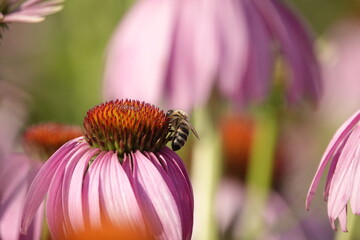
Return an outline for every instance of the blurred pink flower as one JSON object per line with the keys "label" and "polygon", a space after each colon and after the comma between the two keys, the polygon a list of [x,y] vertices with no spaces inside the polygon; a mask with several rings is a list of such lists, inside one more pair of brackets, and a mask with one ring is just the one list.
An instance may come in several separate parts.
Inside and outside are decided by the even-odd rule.
{"label": "blurred pink flower", "polygon": [[1,154],[0,187],[0,239],[40,239],[41,230],[43,222],[43,216],[42,207],[37,211],[35,221],[32,222],[26,235],[21,235],[19,229],[22,209],[25,199],[26,194],[29,188],[31,183],[42,165],[42,160],[46,160],[59,146],[68,140],[81,134],[80,128],[76,127],[50,123],[42,123],[44,124],[34,125],[26,130],[23,139],[23,153],[8,152]]}
{"label": "blurred pink flower", "polygon": [[40,22],[45,20],[45,16],[55,13],[59,11],[63,8],[61,4],[64,0],[24,0],[26,1],[20,0],[2,0],[0,3],[0,38],[1,36],[1,28],[7,27],[7,23],[15,22],[34,23]]}
{"label": "blurred pink flower", "polygon": [[317,102],[319,98],[322,86],[320,79],[318,65],[313,49],[312,41],[301,19],[282,3],[276,0],[263,1],[259,0],[186,0],[178,1],[156,0],[140,0],[133,7],[115,32],[108,48],[104,80],[104,95],[106,99],[133,97],[165,105],[169,108],[181,108],[187,111],[198,105],[206,103],[214,86],[218,86],[222,94],[241,104],[251,101],[262,101],[267,98],[273,85],[272,74],[276,58],[280,53],[289,72],[284,86],[288,100],[292,103],[299,102],[305,94]]}
{"label": "blurred pink flower", "polygon": [[349,200],[353,214],[360,214],[359,188],[360,182],[360,163],[359,159],[360,155],[360,130],[359,126],[360,116],[360,111],[358,111],[348,119],[337,131],[330,142],[320,162],[319,166],[311,184],[306,201],[306,207],[308,210],[320,180],[322,174],[327,164],[331,162],[326,182],[324,194],[324,198],[327,202],[329,219],[333,229],[336,229],[335,225],[335,221],[338,217],[342,231],[347,231],[347,208]]}
{"label": "blurred pink flower", "polygon": [[[246,188],[238,181],[232,178],[224,177],[220,183],[216,194],[215,211],[216,217],[220,232],[221,237],[218,239],[241,239],[242,235],[241,223],[245,200]],[[295,240],[306,239],[305,235],[298,221],[287,204],[281,196],[274,191],[270,195],[264,211],[262,215],[265,220],[264,233],[256,239],[270,240],[291,239]]]}
{"label": "blurred pink flower", "polygon": [[115,227],[123,228],[127,226],[145,234],[149,230],[155,239],[165,239],[182,240],[191,239],[193,220],[193,197],[192,188],[184,165],[178,155],[164,145],[168,142],[168,120],[165,113],[152,105],[129,100],[121,101],[116,100],[99,105],[88,111],[87,115],[84,119],[84,137],[75,138],[64,145],[55,153],[49,159],[40,170],[29,190],[25,203],[22,220],[21,231],[25,233],[36,211],[47,193],[46,210],[47,221],[52,235],[57,239],[65,239],[87,229],[97,229],[110,224]]}

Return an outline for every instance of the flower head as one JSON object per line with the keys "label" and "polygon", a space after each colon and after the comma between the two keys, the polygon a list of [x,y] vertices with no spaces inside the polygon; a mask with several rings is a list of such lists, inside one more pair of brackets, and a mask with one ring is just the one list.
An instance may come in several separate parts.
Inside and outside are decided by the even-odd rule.
{"label": "flower head", "polygon": [[[104,80],[104,94],[107,99],[130,97],[137,97],[143,100],[165,104],[170,108],[180,108],[188,111],[199,105],[206,103],[214,87],[218,86],[222,94],[238,104],[246,103],[251,101],[260,102],[264,100],[270,95],[273,85],[272,73],[277,57],[281,56],[284,60],[288,75],[282,84],[289,102],[296,103],[302,100],[305,95],[316,101],[320,98],[321,87],[318,65],[312,45],[312,40],[300,17],[279,1],[243,0],[201,0],[197,1],[181,0],[175,1],[157,0],[155,1],[138,1],[115,32],[108,49],[107,62]],[[123,85],[126,80],[126,88],[118,87]]]}
{"label": "flower head", "polygon": [[45,16],[55,13],[61,10],[63,8],[60,4],[65,0],[24,0],[26,1],[20,0],[2,0],[0,3],[0,38],[1,36],[1,28],[7,27],[7,23],[15,22],[36,23],[45,20]]}
{"label": "flower head", "polygon": [[322,174],[327,164],[331,162],[329,169],[325,187],[324,196],[325,201],[327,201],[329,219],[333,229],[336,229],[334,220],[339,219],[342,231],[347,231],[347,208],[349,200],[353,214],[360,214],[359,188],[360,182],[360,160],[360,130],[359,126],[360,116],[360,111],[358,111],[345,122],[337,131],[330,142],[322,158],[309,190],[306,201],[306,207],[308,210],[320,180]]}
{"label": "flower head", "polygon": [[[1,208],[0,221],[0,239],[21,239],[25,236],[20,236],[19,229],[21,214],[21,210],[24,203],[25,197],[30,185],[43,163],[41,160],[46,160],[51,154],[55,152],[60,145],[74,137],[81,135],[81,128],[74,126],[70,126],[52,123],[43,123],[27,128],[23,136],[23,147],[25,152],[21,153],[9,152],[1,155],[0,184],[0,204]],[[30,226],[27,235],[27,239],[40,239],[42,225],[43,213],[42,209],[38,209],[35,219]]]}
{"label": "flower head", "polygon": [[84,136],[69,141],[50,157],[38,173],[28,193],[23,212],[21,231],[25,233],[36,211],[47,193],[46,210],[47,221],[53,237],[57,239],[65,239],[71,236],[75,236],[87,229],[101,229],[105,226],[112,226],[116,228],[128,227],[136,230],[144,236],[149,232],[156,239],[190,239],[192,233],[193,211],[193,197],[191,184],[181,159],[171,150],[165,146],[169,132],[168,119],[163,111],[149,104],[143,102],[127,100],[117,100],[104,103],[89,110],[84,120]]}

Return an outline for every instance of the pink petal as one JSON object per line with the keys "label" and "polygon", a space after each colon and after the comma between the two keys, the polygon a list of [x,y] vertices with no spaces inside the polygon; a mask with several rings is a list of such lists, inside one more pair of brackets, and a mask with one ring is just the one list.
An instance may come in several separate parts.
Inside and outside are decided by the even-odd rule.
{"label": "pink petal", "polygon": [[51,182],[48,192],[48,197],[46,203],[46,213],[49,229],[53,236],[60,239],[64,238],[73,232],[73,228],[70,224],[66,222],[66,213],[67,203],[68,199],[64,199],[64,192],[65,188],[64,184],[68,181],[65,177],[65,173],[69,167],[69,165],[76,164],[82,156],[84,152],[89,149],[88,143],[82,143],[77,146],[63,158],[56,171]]}
{"label": "pink petal", "polygon": [[26,234],[27,229],[30,224],[35,213],[39,207],[45,196],[48,190],[53,177],[58,167],[64,164],[64,160],[68,154],[75,152],[79,146],[81,146],[87,143],[78,143],[83,139],[80,137],[70,141],[65,144],[53,154],[40,170],[30,187],[30,188],[26,197],[22,215],[22,217],[20,229],[23,234]]}
{"label": "pink petal", "polygon": [[261,17],[261,15],[254,4],[253,0],[248,1],[242,1],[243,5],[243,10],[246,16],[248,36],[249,38],[249,50],[247,57],[247,63],[245,71],[244,79],[239,89],[235,89],[238,91],[235,97],[237,98],[239,102],[245,102],[245,100],[250,100],[261,101],[265,99],[269,93],[271,86],[270,76],[271,74],[271,69],[274,61],[271,55],[270,47],[271,39],[269,31],[264,21]]}
{"label": "pink petal", "polygon": [[[40,165],[30,159],[26,156],[21,154],[9,154],[2,162],[0,186],[0,239],[19,239],[19,229],[21,217],[21,212],[27,191],[31,183],[40,167]],[[40,226],[32,224],[26,238],[30,239],[36,236],[41,228],[35,229]],[[40,209],[40,215],[44,214]]]}
{"label": "pink petal", "polygon": [[[172,240],[182,239],[181,219],[179,211],[177,207],[176,200],[172,194],[170,188],[173,187],[171,182],[163,177],[154,164],[140,152],[138,151],[131,155],[133,162],[133,172],[126,172],[131,179],[131,182],[140,206],[154,236],[158,239],[174,239]],[[127,170],[130,168],[124,168]]]}
{"label": "pink petal", "polygon": [[107,152],[102,151],[93,161],[90,166],[85,177],[86,181],[88,181],[88,188],[87,199],[83,199],[89,201],[87,202],[88,206],[88,217],[91,228],[97,228],[101,227],[102,214],[101,203],[101,198],[104,196],[100,193],[101,191],[100,186],[102,185],[100,175],[101,170],[105,164],[108,154]]}
{"label": "pink petal", "polygon": [[347,227],[347,204],[341,212],[339,216],[339,221],[341,228],[343,232],[348,232],[346,225]]}
{"label": "pink petal", "polygon": [[120,227],[123,227],[129,225],[141,232],[145,232],[145,225],[140,208],[131,185],[128,177],[121,165],[118,158],[117,153],[109,152],[103,160],[107,162],[101,170],[101,188],[103,197],[103,201],[104,210],[110,221],[112,223]]}
{"label": "pink petal", "polygon": [[217,8],[216,19],[218,31],[217,36],[220,47],[220,55],[221,61],[219,61],[219,83],[220,90],[224,92],[225,95],[232,95],[235,89],[239,89],[242,83],[246,68],[248,56],[250,49],[249,45],[251,43],[248,37],[248,28],[246,22],[245,12],[242,8],[242,1],[223,0],[222,2],[218,1],[222,6]]}
{"label": "pink petal", "polygon": [[116,31],[110,43],[107,53],[108,53],[104,79],[104,95],[106,99],[125,98],[133,98],[150,102],[159,102],[159,98],[163,93],[164,80],[169,57],[171,40],[173,36],[173,28],[177,5],[176,1],[161,0],[159,1],[139,1],[130,11]]}
{"label": "pink petal", "polygon": [[209,0],[211,1],[182,1],[177,7],[175,33],[173,37],[173,48],[171,54],[171,61],[168,67],[169,69],[166,85],[166,93],[169,98],[169,108],[177,108],[189,111],[194,105],[203,104],[208,98],[211,91],[217,70],[219,51],[214,24],[218,1]]}
{"label": "pink petal", "polygon": [[72,157],[66,167],[65,172],[62,191],[64,218],[68,229],[72,228],[76,231],[80,231],[84,230],[84,221],[82,201],[82,193],[83,179],[89,163],[94,155],[98,153],[101,150],[96,148],[94,149],[90,148],[90,146],[86,145],[77,151]]}
{"label": "pink petal", "polygon": [[[351,176],[352,187],[350,199],[350,205],[353,213],[359,216],[360,212],[360,190],[359,192],[360,186],[360,140],[360,133],[358,136],[358,142],[354,143],[353,147],[355,152],[353,156],[354,165]],[[357,126],[353,134],[360,132],[360,128]]]}
{"label": "pink petal", "polygon": [[333,137],[325,151],[320,162],[319,166],[313,179],[307,195],[306,202],[306,209],[309,209],[310,205],[311,202],[315,193],[320,180],[322,174],[327,164],[332,157],[335,152],[338,148],[342,141],[347,138],[347,137],[350,133],[355,125],[359,122],[360,118],[360,111],[358,111],[350,117],[336,132]]}
{"label": "pink petal", "polygon": [[[186,172],[181,171],[182,168],[184,168],[182,161],[176,153],[168,149],[168,151],[161,150],[156,156],[150,153],[149,156],[153,163],[160,161],[165,163],[160,165],[154,164],[158,169],[159,171],[167,181],[173,184],[169,186],[176,201],[180,212],[182,224],[183,235],[183,239],[191,239],[193,224],[193,220],[194,202],[192,188],[188,176]],[[181,167],[178,165],[180,163]]]}
{"label": "pink petal", "polygon": [[5,23],[8,22],[15,22],[32,23],[37,23],[45,20],[45,18],[41,16],[32,16],[25,14],[16,12],[11,14],[5,15],[5,17],[0,21]]}
{"label": "pink petal", "polygon": [[356,146],[357,146],[360,140],[360,129],[358,127],[354,129],[342,151],[340,156],[335,170],[330,188],[328,200],[328,214],[331,219],[336,219],[340,214],[343,209],[349,200],[352,191],[354,178],[355,163],[358,159],[360,155],[359,154]]}

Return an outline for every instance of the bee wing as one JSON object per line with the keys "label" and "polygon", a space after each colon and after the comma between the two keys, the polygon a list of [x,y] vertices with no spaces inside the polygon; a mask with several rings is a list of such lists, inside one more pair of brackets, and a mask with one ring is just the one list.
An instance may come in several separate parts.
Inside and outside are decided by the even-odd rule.
{"label": "bee wing", "polygon": [[200,140],[199,136],[197,132],[194,127],[190,124],[190,128],[191,130],[198,140]]}

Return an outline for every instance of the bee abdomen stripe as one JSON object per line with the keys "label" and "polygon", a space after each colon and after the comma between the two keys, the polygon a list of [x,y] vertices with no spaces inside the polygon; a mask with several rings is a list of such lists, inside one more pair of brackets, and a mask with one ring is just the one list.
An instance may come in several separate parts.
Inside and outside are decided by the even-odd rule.
{"label": "bee abdomen stripe", "polygon": [[177,139],[179,139],[180,138],[184,140],[184,143],[187,139],[188,135],[183,133],[180,133],[180,131],[177,135]]}
{"label": "bee abdomen stripe", "polygon": [[180,126],[179,131],[179,132],[183,132],[184,134],[189,135],[189,128],[188,130],[187,126]]}

